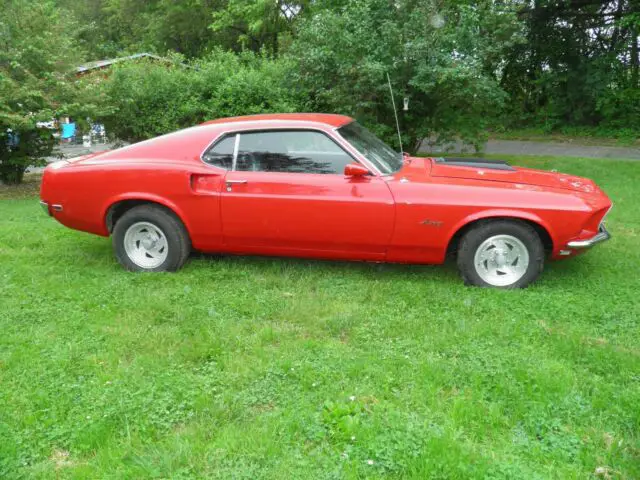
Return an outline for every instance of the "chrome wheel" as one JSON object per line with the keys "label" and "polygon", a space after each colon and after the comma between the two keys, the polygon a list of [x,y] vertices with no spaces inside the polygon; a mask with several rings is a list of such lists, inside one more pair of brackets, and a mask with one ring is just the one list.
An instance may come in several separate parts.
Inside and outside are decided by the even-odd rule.
{"label": "chrome wheel", "polygon": [[529,251],[522,241],[515,237],[510,235],[495,235],[482,242],[476,251],[474,258],[474,262],[475,270],[482,280],[492,286],[503,287],[511,285],[521,279],[525,274],[529,265]]}
{"label": "chrome wheel", "polygon": [[148,222],[139,222],[130,226],[127,230],[124,237],[124,246],[127,255],[132,262],[143,269],[153,269],[158,267],[164,263],[168,255],[168,243],[165,234],[156,226]]}

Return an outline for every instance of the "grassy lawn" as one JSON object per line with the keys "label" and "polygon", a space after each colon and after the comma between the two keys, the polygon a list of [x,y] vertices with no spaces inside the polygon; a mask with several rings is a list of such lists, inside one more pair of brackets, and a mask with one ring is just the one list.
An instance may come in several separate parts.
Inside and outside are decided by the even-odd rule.
{"label": "grassy lawn", "polygon": [[622,130],[615,132],[603,132],[593,128],[581,128],[567,129],[563,132],[557,132],[551,133],[543,131],[542,129],[531,128],[529,129],[518,129],[492,133],[491,138],[502,140],[516,140],[529,141],[573,143],[578,145],[593,146],[636,147],[640,147],[640,132],[629,130]]}
{"label": "grassy lawn", "polygon": [[452,264],[441,267],[385,265],[242,257],[194,257],[179,274],[128,274],[115,263],[109,240],[69,230],[44,216],[28,188],[21,191],[27,198],[0,200],[0,478],[357,478],[372,477],[533,479],[538,478],[640,478],[640,163],[560,158],[534,158],[513,162],[593,177],[616,203],[608,223],[614,238],[581,258],[549,264],[539,283],[525,291],[496,291],[463,287]]}

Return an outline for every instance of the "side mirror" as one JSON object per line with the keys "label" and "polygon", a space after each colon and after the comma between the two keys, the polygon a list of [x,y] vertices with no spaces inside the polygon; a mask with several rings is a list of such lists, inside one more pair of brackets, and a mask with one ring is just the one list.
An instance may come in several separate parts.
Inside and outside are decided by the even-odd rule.
{"label": "side mirror", "polygon": [[345,176],[358,177],[365,176],[370,174],[369,170],[365,167],[359,164],[352,163],[345,166],[344,174]]}

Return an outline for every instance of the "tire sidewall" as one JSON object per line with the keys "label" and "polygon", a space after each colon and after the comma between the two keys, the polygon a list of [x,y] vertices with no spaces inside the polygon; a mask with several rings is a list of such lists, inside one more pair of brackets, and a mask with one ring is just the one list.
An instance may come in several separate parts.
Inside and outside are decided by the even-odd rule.
{"label": "tire sidewall", "polygon": [[[127,270],[139,272],[151,272],[174,271],[180,267],[182,262],[182,240],[180,230],[174,219],[167,213],[159,208],[149,207],[135,207],[124,214],[117,222],[114,228],[112,238],[115,255],[118,260]],[[152,224],[157,228],[162,231],[167,240],[167,257],[162,264],[150,269],[141,267],[132,261],[126,251],[124,241],[127,230],[133,225],[140,222],[146,222]]]}
{"label": "tire sidewall", "polygon": [[[525,288],[536,280],[543,270],[545,254],[543,245],[536,231],[530,226],[522,222],[514,221],[489,221],[469,231],[462,240],[458,256],[458,267],[466,285],[471,285],[490,288],[509,289]],[[474,260],[477,250],[484,241],[495,235],[510,235],[521,241],[527,249],[529,256],[529,264],[524,275],[514,283],[504,286],[492,285],[481,278],[476,269]]]}

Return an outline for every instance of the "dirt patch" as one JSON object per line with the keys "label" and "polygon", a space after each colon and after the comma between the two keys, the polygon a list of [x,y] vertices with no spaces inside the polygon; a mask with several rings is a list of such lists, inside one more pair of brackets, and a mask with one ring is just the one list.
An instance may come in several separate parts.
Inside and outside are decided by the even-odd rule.
{"label": "dirt patch", "polygon": [[16,185],[5,185],[0,182],[0,200],[15,199],[21,199],[37,197],[39,193],[42,174],[33,174],[26,174],[23,183]]}

